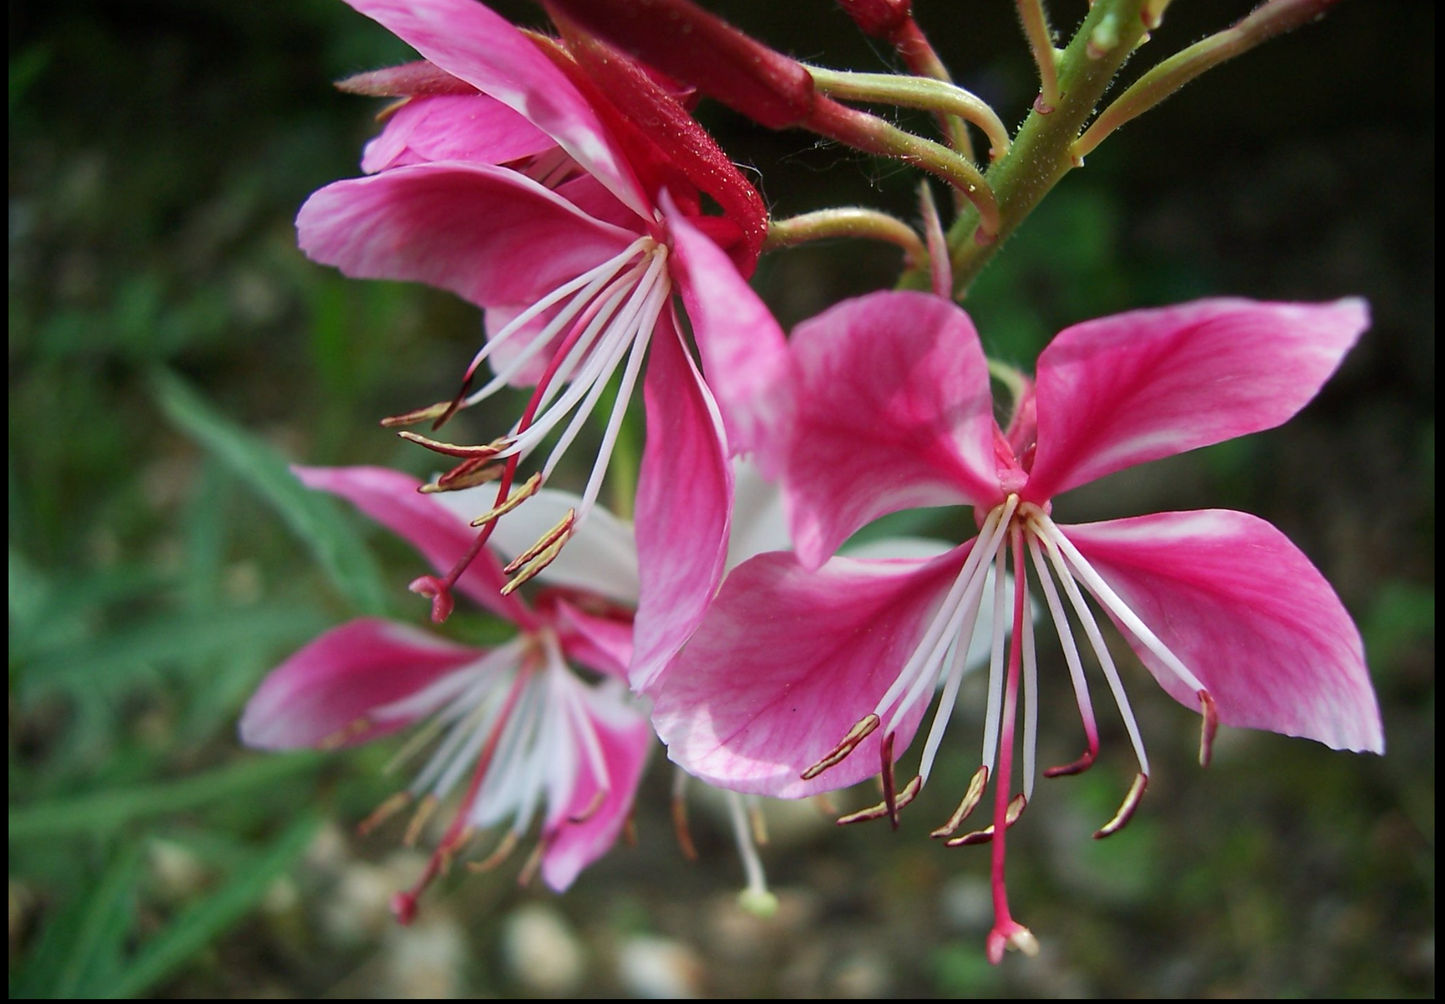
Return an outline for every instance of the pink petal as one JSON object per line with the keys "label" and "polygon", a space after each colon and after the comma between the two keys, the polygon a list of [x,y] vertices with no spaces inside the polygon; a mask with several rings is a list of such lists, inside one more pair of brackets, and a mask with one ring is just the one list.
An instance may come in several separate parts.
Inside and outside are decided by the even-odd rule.
{"label": "pink petal", "polygon": [[528,303],[617,254],[637,235],[590,218],[566,200],[514,171],[494,166],[450,162],[400,167],[367,177],[333,183],[312,194],[297,216],[298,244],[309,257],[353,277],[416,281],[447,289],[479,305]]}
{"label": "pink petal", "polygon": [[703,369],[724,421],[730,455],[750,451],[765,474],[775,477],[782,459],[778,446],[788,398],[788,359],[783,333],[771,313],[738,272],[730,258],[680,214],[665,196],[673,254],[672,263],[702,361]]}
{"label": "pink petal", "polygon": [[[439,678],[485,656],[485,651],[462,647],[404,625],[376,619],[358,619],[321,635],[270,673],[247,704],[240,723],[241,740],[250,746],[266,749],[312,747],[363,720],[369,712],[413,694]],[[396,731],[410,721],[398,716],[378,724],[363,725],[347,736],[344,745],[353,745]]]}
{"label": "pink petal", "polygon": [[[446,574],[471,546],[476,532],[446,506],[466,504],[454,496],[465,494],[476,504],[478,515],[493,506],[495,492],[485,487],[457,493],[445,504],[416,490],[420,482],[408,475],[385,468],[359,466],[332,468],[293,467],[293,471],[304,485],[346,498],[366,515],[410,542],[439,573]],[[489,551],[478,555],[457,583],[457,589],[491,612],[514,622],[527,622],[530,616],[517,598],[499,594],[506,581],[499,562]]]}
{"label": "pink petal", "polygon": [[639,215],[651,220],[648,200],[644,197],[633,172],[590,104],[533,41],[504,19],[473,0],[348,0],[351,6],[382,24],[441,69],[467,82],[520,114],[549,136]]}
{"label": "pink petal", "polygon": [[483,94],[415,97],[389,116],[381,134],[366,145],[361,167],[368,174],[397,166],[438,161],[462,161],[499,165],[556,148],[554,141],[508,107]]}
{"label": "pink petal", "polygon": [[[499,373],[510,368],[522,353],[555,318],[566,303],[561,303],[543,310],[523,324],[490,353],[488,361],[493,373]],[[553,336],[549,344],[534,353],[514,371],[508,381],[511,387],[525,388],[535,386],[547,369],[556,350],[565,336],[565,330]],[[484,329],[488,343],[520,314],[533,305],[529,303],[517,305],[489,305],[484,312]]]}
{"label": "pink petal", "polygon": [[[1379,710],[1365,664],[1361,637],[1338,597],[1309,559],[1271,524],[1247,514],[1222,509],[1161,514],[1062,528],[1065,534],[1139,616],[1206,686],[1216,703],[1221,723],[1316,739],[1334,748],[1382,752],[1383,736]],[[1135,649],[1170,695],[1193,709],[1200,705],[1196,695],[1135,642]]]}
{"label": "pink petal", "polygon": [[883,514],[907,508],[964,503],[989,505],[1001,498],[994,449],[995,424],[986,361],[971,321],[963,311],[938,297],[912,292],[880,292],[845,302],[798,326],[791,342],[797,370],[797,402],[785,477],[794,544],[801,562],[813,568],[828,558],[852,533]]}
{"label": "pink petal", "polygon": [[564,652],[570,660],[596,672],[626,681],[633,653],[633,625],[631,615],[616,610],[596,612],[585,609],[582,597],[572,601],[554,596],[554,623]]}
{"label": "pink petal", "polygon": [[[577,781],[566,804],[550,815],[542,834],[545,847],[540,871],[546,884],[558,893],[567,889],[583,869],[606,853],[615,843],[630,813],[641,775],[655,738],[645,716],[628,702],[623,690],[604,687],[579,686],[586,711],[599,741],[610,784],[599,806],[594,804],[600,788],[584,760],[578,767]],[[583,739],[574,736],[574,742],[580,750]]]}
{"label": "pink petal", "polygon": [[1316,394],[1370,322],[1365,301],[1351,298],[1327,304],[1262,303],[1238,299],[1211,299],[1160,309],[1136,311],[1079,324],[1060,333],[1040,356],[1037,377],[1038,448],[1024,497],[1037,502],[1123,468],[1277,426],[1296,414]]}
{"label": "pink petal", "polygon": [[722,578],[728,540],[733,478],[725,454],[722,426],[716,407],[664,311],[651,343],[645,394],[647,436],[636,499],[636,528],[640,589],[635,628],[635,651],[630,677],[633,689],[644,693],[654,686],[666,665],[698,625]]}
{"label": "pink petal", "polygon": [[[795,799],[848,785],[879,773],[881,730],[876,731],[845,759],[808,782],[799,775],[831,750],[876,704],[903,669],[963,565],[970,543],[933,560],[860,561],[837,557],[815,571],[807,571],[790,554],[772,553],[758,556],[732,571],[703,623],[671,667],[655,706],[653,721],[674,762],[707,782],[742,791]],[[927,704],[920,701],[898,725],[895,752],[901,752],[911,740]]]}

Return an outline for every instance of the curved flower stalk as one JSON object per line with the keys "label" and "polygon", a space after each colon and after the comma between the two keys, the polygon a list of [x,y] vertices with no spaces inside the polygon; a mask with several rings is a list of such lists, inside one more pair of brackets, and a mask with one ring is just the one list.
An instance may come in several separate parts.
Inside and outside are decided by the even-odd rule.
{"label": "curved flower stalk", "polygon": [[[1036,580],[1061,642],[1085,735],[1084,755],[1045,776],[1082,772],[1098,754],[1098,732],[1072,615],[1099,664],[1139,760],[1137,777],[1118,813],[1095,836],[1117,833],[1137,807],[1150,775],[1142,737],[1087,596],[1105,611],[1166,692],[1203,715],[1201,761],[1207,763],[1217,724],[1268,729],[1358,751],[1382,751],[1382,727],[1358,632],[1333,590],[1304,555],[1270,524],[1248,514],[1219,510],[1165,513],[1083,525],[1058,525],[1051,516],[1053,496],[1126,467],[1280,425],[1310,401],[1367,325],[1367,307],[1358,299],[1314,306],[1217,299],[1099,319],[1066,329],[1045,349],[1005,431],[995,422],[986,361],[968,315],[942,299],[914,293],[881,293],[847,302],[800,326],[791,340],[797,401],[785,476],[796,555],[764,554],[739,567],[674,667],[653,719],[674,760],[713,784],[793,798],[849,784],[881,770],[891,813],[926,783],[957,695],[959,637],[968,637],[989,589],[984,576],[1012,564],[1014,583],[994,577],[990,677],[981,765],[955,814],[933,833],[952,846],[991,842],[996,921],[987,946],[990,958],[1037,944],[1009,912],[1004,883],[1004,834],[1032,797],[1035,775],[1037,661],[1031,619],[1024,616],[1027,579]],[[886,513],[917,505],[973,505],[979,534],[935,559],[865,562],[829,555],[859,527]],[[913,739],[940,678],[944,685],[915,778],[900,789],[893,784],[893,760]],[[981,830],[953,836],[993,783],[993,822]],[[1014,792],[1014,747],[1022,749],[1022,791]]]}
{"label": "curved flower stalk", "polygon": [[[412,588],[433,598],[433,620],[446,619],[454,587],[499,520],[545,483],[613,382],[619,389],[579,504],[507,567],[513,589],[552,562],[592,512],[629,400],[642,382],[649,429],[636,508],[643,573],[635,672],[654,676],[696,625],[722,574],[731,487],[727,456],[764,447],[775,385],[786,367],[782,332],[745,282],[768,230],[761,199],[664,86],[626,59],[583,37],[569,37],[565,46],[523,33],[473,0],[349,0],[422,53],[431,68],[380,71],[356,89],[411,95],[365,152],[364,167],[376,174],[323,187],[304,204],[296,223],[305,253],[352,276],[420,281],[449,290],[486,309],[489,339],[471,361],[457,399],[389,420],[392,425],[446,417],[514,382],[535,388],[513,428],[488,445],[455,446],[407,433],[408,437],[460,462],[429,488],[446,491],[500,479],[495,504],[473,521],[481,529],[441,575],[419,578]],[[672,293],[681,292],[708,383],[704,383],[685,345]],[[554,433],[558,437],[540,470],[514,487],[517,464]],[[470,384],[484,361],[496,374],[479,389]],[[724,209],[724,216],[702,215],[704,193]]]}
{"label": "curved flower stalk", "polygon": [[[518,626],[516,637],[492,650],[459,645],[407,626],[378,619],[358,619],[325,633],[271,672],[248,703],[239,729],[246,744],[267,749],[348,747],[418,725],[396,762],[412,759],[431,748],[414,780],[361,825],[365,832],[408,805],[416,809],[405,840],[413,843],[444,800],[458,798],[457,807],[416,886],[395,896],[392,909],[403,923],[411,921],[420,893],[461,854],[480,831],[506,827],[492,852],[467,866],[484,871],[500,863],[540,820],[540,844],[523,872],[524,880],[537,868],[548,886],[560,892],[615,843],[627,819],[653,739],[644,705],[629,693],[624,680],[631,653],[631,609],[637,586],[630,531],[601,510],[572,549],[542,574],[550,586],[533,605],[500,593],[501,567],[488,551],[475,560],[457,586],[481,606]],[[430,561],[443,567],[472,536],[467,525],[435,497],[417,493],[417,480],[383,468],[298,468],[304,483],[341,496],[412,543]],[[496,543],[511,550],[524,547],[524,526],[504,529]],[[575,498],[540,497],[542,507],[575,506]],[[603,676],[594,684],[577,675],[573,663]]]}

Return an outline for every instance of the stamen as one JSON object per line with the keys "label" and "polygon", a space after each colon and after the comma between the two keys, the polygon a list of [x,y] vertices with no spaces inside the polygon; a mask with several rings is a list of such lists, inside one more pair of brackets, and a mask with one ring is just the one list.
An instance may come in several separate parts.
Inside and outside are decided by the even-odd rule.
{"label": "stamen", "polygon": [[883,790],[884,800],[892,826],[895,830],[899,827],[898,808],[896,799],[893,751],[895,733],[889,731],[880,744],[881,769],[880,778]]}
{"label": "stamen", "polygon": [[445,413],[451,405],[451,401],[441,401],[428,406],[381,419],[380,424],[384,429],[416,424],[434,419]]}
{"label": "stamen", "polygon": [[1116,815],[1094,834],[1095,839],[1101,839],[1115,834],[1129,822],[1143,797],[1148,784],[1148,774],[1142,772],[1138,773]]}
{"label": "stamen", "polygon": [[818,761],[800,774],[801,780],[811,780],[827,769],[843,761],[865,739],[880,726],[881,720],[877,714],[870,713],[854,725],[841,741]]}
{"label": "stamen", "polygon": [[422,798],[404,834],[402,841],[403,846],[414,847],[422,831],[440,804],[438,799],[433,795],[427,795]]}
{"label": "stamen", "polygon": [[679,767],[674,774],[674,779],[671,804],[671,813],[675,836],[683,855],[690,861],[698,861],[698,853],[690,831],[685,791],[689,775]]}
{"label": "stamen", "polygon": [[476,829],[471,827],[464,828],[454,841],[441,847],[438,852],[440,863],[440,874],[449,875],[454,862],[457,855],[464,851],[467,846],[476,836]]}
{"label": "stamen", "polygon": [[374,723],[370,717],[363,715],[322,739],[317,745],[318,749],[325,751],[335,750],[353,740],[373,727]]}
{"label": "stamen", "polygon": [[1197,693],[1201,706],[1202,719],[1199,760],[1201,767],[1208,767],[1212,758],[1212,749],[1219,723],[1216,704],[1212,697],[1207,690],[1201,689]]}
{"label": "stamen", "polygon": [[[1036,772],[1038,707],[1038,674],[1034,640],[1033,621],[1026,590],[1025,569],[1019,563],[1014,570],[1016,581],[1016,604],[1021,605],[1025,608],[1021,619],[1016,616],[1015,621],[1021,625],[1024,703],[1023,762],[1024,775],[1023,794],[1026,799],[1032,798]],[[1020,547],[1015,554],[1016,561],[1023,555]]]}
{"label": "stamen", "polygon": [[497,480],[503,471],[503,466],[492,462],[494,457],[478,457],[467,460],[441,475],[435,482],[424,484],[418,488],[419,493],[428,494],[440,492],[464,490]]}
{"label": "stamen", "polygon": [[752,836],[756,844],[760,846],[766,846],[769,842],[768,832],[764,815],[756,796],[745,796]]}
{"label": "stamen", "polygon": [[944,825],[931,832],[930,837],[940,838],[952,835],[979,803],[985,790],[989,774],[989,767],[981,766],[974,774],[963,798],[957,808]]}
{"label": "stamen", "polygon": [[777,898],[769,891],[763,866],[751,837],[742,797],[739,793],[728,791],[729,814],[746,879],[746,887],[739,895],[739,905],[758,916],[768,916],[777,910]]}
{"label": "stamen", "polygon": [[388,819],[409,805],[412,799],[410,791],[400,791],[391,795],[357,825],[357,834],[364,837],[368,835]]}
{"label": "stamen", "polygon": [[514,509],[526,500],[536,494],[542,483],[542,474],[538,472],[533,474],[527,481],[513,490],[501,504],[497,505],[470,522],[471,527],[480,527],[492,522]]}
{"label": "stamen", "polygon": [[609,792],[605,788],[596,792],[587,806],[579,813],[568,816],[568,822],[577,825],[583,824],[596,813],[605,801]]}
{"label": "stamen", "polygon": [[539,870],[546,847],[545,843],[539,842],[528,857],[518,875],[517,883],[519,887],[525,887],[531,883]]}
{"label": "stamen", "polygon": [[923,787],[923,777],[916,776],[898,791],[890,812],[890,804],[886,799],[876,805],[844,815],[836,819],[837,825],[847,825],[896,815],[896,811],[911,803]]}
{"label": "stamen", "polygon": [[[948,847],[971,846],[992,842],[997,824],[993,823],[980,830],[973,831],[946,841],[944,845]],[[1022,794],[1018,794],[1009,802],[1005,817],[1005,829],[1011,827],[1019,818],[1027,805],[1027,798]]]}
{"label": "stamen", "polygon": [[497,847],[484,859],[480,861],[469,861],[465,863],[466,870],[477,874],[489,872],[504,862],[513,852],[520,842],[520,838],[515,831],[507,830],[503,835]]}
{"label": "stamen", "polygon": [[[529,550],[531,556],[528,562],[516,570],[516,575],[501,588],[502,595],[509,595],[543,570],[558,556],[572,534],[575,521],[575,511],[569,509],[563,523],[548,534],[552,539],[537,551],[536,546]],[[512,570],[517,561],[507,567]]]}
{"label": "stamen", "polygon": [[999,742],[1000,719],[1005,701],[1004,694],[1004,643],[1006,635],[1003,621],[1005,606],[1004,600],[1005,578],[1003,573],[1006,538],[1001,534],[998,539],[993,560],[995,577],[993,603],[989,685],[986,700],[986,714],[984,738],[981,758],[983,765],[993,771]]}
{"label": "stamen", "polygon": [[495,456],[506,446],[506,441],[500,438],[488,444],[472,445],[459,445],[435,440],[407,430],[396,433],[399,437],[433,451],[448,456],[463,458],[490,458]]}
{"label": "stamen", "polygon": [[1070,625],[1054,584],[1053,577],[1044,559],[1038,540],[1030,533],[1027,541],[1031,558],[1043,590],[1048,608],[1064,653],[1086,737],[1087,747],[1083,755],[1070,764],[1048,768],[1042,773],[1048,778],[1082,773],[1095,761],[1099,746],[1097,726],[1078,648]]}

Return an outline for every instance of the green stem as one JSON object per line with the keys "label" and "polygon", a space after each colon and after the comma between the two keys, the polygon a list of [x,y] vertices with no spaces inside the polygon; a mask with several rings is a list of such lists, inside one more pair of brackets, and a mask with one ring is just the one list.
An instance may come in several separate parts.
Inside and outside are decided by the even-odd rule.
{"label": "green stem", "polygon": [[1027,41],[1039,72],[1040,92],[1038,100],[1042,108],[1052,111],[1059,100],[1059,86],[1057,63],[1058,53],[1052,45],[1052,32],[1041,0],[1017,0],[1017,7]]}
{"label": "green stem", "polygon": [[[1009,236],[1041,200],[1075,165],[1071,148],[1108,85],[1145,32],[1141,12],[1143,0],[1096,0],[1075,36],[1058,59],[1059,102],[1048,115],[1034,109],[1014,138],[1009,154],[991,166],[985,178],[996,199],[999,219],[997,237]],[[949,243],[953,266],[955,295],[961,297],[1002,242],[979,243],[975,237],[980,221],[976,205],[961,213],[949,231]],[[928,267],[914,267],[900,279],[900,288],[927,289],[930,280]]]}
{"label": "green stem", "polygon": [[924,109],[944,115],[953,115],[979,126],[991,143],[990,160],[998,160],[1008,152],[1010,142],[1006,128],[995,112],[985,101],[961,87],[935,79],[886,74],[837,71],[809,66],[808,70],[820,91],[833,97],[872,102],[885,102],[900,106]]}
{"label": "green stem", "polygon": [[907,223],[886,213],[863,207],[836,207],[770,221],[764,251],[822,239],[841,238],[859,238],[879,240],[897,245],[905,251],[907,266],[922,264],[928,260],[928,253],[921,238]]}

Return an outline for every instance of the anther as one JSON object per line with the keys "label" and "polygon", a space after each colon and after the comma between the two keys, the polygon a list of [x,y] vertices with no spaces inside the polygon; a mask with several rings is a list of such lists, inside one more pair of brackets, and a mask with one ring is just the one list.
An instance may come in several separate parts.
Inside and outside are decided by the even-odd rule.
{"label": "anther", "polygon": [[325,751],[335,750],[350,742],[360,735],[371,729],[374,723],[369,717],[361,716],[322,739],[318,744],[318,748]]}
{"label": "anther", "polygon": [[496,480],[502,474],[503,466],[492,462],[491,456],[468,459],[440,476],[435,482],[421,485],[417,491],[426,494],[467,489]]}
{"label": "anther", "polygon": [[672,800],[671,811],[672,820],[676,839],[684,857],[691,861],[697,861],[699,856],[694,842],[692,838],[689,826],[686,799],[680,794],[675,794]]}
{"label": "anther", "polygon": [[894,812],[890,814],[890,806],[886,800],[875,805],[837,818],[836,823],[840,825],[849,825],[855,823],[879,819],[896,814],[896,810],[902,809],[913,801],[923,786],[922,776],[916,776],[898,791],[892,807]]}
{"label": "anther", "polygon": [[499,591],[504,595],[509,595],[543,570],[559,555],[572,534],[575,521],[575,510],[569,509],[565,518],[535,545],[504,568],[504,573],[514,575]]}
{"label": "anther", "polygon": [[870,713],[854,725],[838,744],[800,775],[802,780],[811,780],[827,769],[843,761],[866,738],[879,727],[881,720],[877,714]]}
{"label": "anther", "polygon": [[[991,842],[995,831],[995,825],[991,824],[986,827],[946,841],[946,847],[972,846]],[[1010,801],[1005,814],[1005,829],[1012,827],[1026,807],[1028,799],[1022,794],[1018,794]]]}
{"label": "anther", "polygon": [[1120,830],[1129,822],[1137,808],[1145,792],[1148,782],[1148,775],[1141,772],[1137,775],[1117,813],[1113,818],[1094,834],[1095,839],[1101,839],[1112,835]]}
{"label": "anther", "polygon": [[439,805],[439,800],[433,795],[427,795],[421,799],[415,812],[405,831],[402,841],[403,846],[414,847],[427,823],[435,812]]}
{"label": "anther", "polygon": [[1043,771],[1043,776],[1049,778],[1078,775],[1084,772],[1094,763],[1098,749],[1091,747],[1084,752],[1078,759],[1068,764],[1049,768]]}
{"label": "anther", "polygon": [[412,797],[408,791],[402,790],[391,795],[357,825],[357,831],[360,836],[366,836],[392,816],[410,804]]}
{"label": "anther", "polygon": [[440,874],[449,875],[456,856],[463,851],[476,835],[476,828],[468,826],[459,833],[454,840],[443,845],[438,851],[440,862]]}
{"label": "anther", "polygon": [[415,424],[435,419],[444,413],[450,407],[451,401],[444,401],[418,409],[381,419],[380,423],[383,428],[392,428]]}
{"label": "anther", "polygon": [[880,778],[882,784],[884,800],[892,826],[895,830],[899,827],[898,806],[896,797],[893,752],[895,733],[889,731],[880,744],[881,769]]}
{"label": "anther", "polygon": [[483,873],[493,870],[506,860],[516,848],[519,842],[519,838],[515,831],[508,830],[503,836],[495,849],[484,859],[480,861],[469,861],[464,864],[467,870],[473,873]]}
{"label": "anther", "polygon": [[461,445],[438,441],[407,430],[398,433],[399,437],[437,453],[458,458],[491,458],[508,446],[506,439],[498,439],[488,444],[470,445]]}
{"label": "anther", "polygon": [[529,498],[536,494],[542,482],[542,473],[536,472],[525,482],[512,490],[504,501],[493,508],[470,522],[471,527],[480,527],[497,519],[514,509]]}
{"label": "anther", "polygon": [[769,842],[769,837],[765,819],[760,806],[756,804],[750,806],[748,814],[749,824],[754,842],[760,846],[766,846]]}
{"label": "anther", "polygon": [[1212,749],[1219,723],[1216,704],[1212,697],[1207,690],[1201,689],[1196,693],[1200,701],[1202,718],[1199,759],[1201,767],[1208,767],[1212,758]]}
{"label": "anther", "polygon": [[607,789],[600,789],[580,813],[569,815],[568,822],[577,825],[584,823],[595,814],[605,800],[608,793]]}
{"label": "anther", "polygon": [[944,825],[931,832],[931,837],[936,838],[951,836],[980,802],[987,784],[989,770],[987,766],[981,766],[974,774],[963,798],[957,808]]}
{"label": "anther", "polygon": [[519,886],[524,887],[530,884],[535,877],[540,867],[546,845],[545,841],[537,844],[519,872],[517,881]]}

